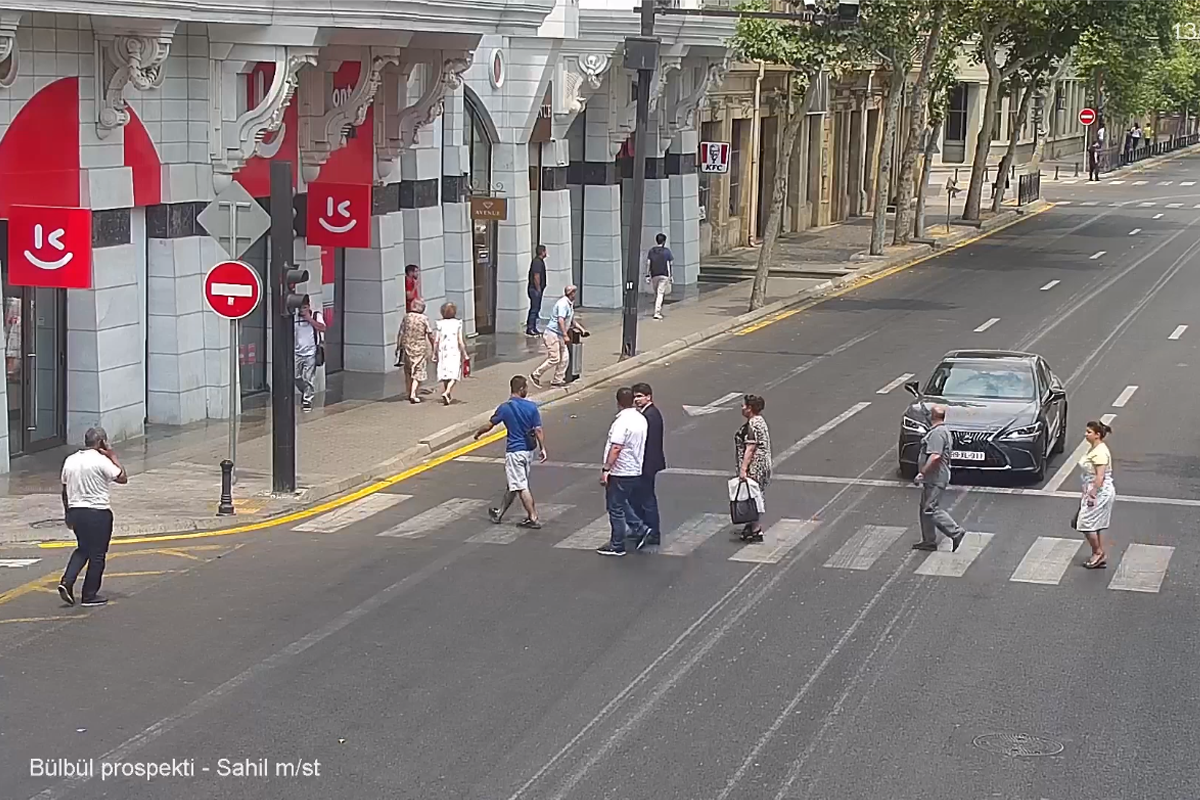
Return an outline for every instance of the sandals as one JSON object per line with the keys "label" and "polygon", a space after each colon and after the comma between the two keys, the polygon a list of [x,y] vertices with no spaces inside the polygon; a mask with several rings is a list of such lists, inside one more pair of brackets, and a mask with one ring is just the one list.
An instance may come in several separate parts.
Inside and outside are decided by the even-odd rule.
{"label": "sandals", "polygon": [[1106,556],[1094,557],[1085,562],[1082,566],[1086,569],[1105,569],[1107,566],[1107,561]]}

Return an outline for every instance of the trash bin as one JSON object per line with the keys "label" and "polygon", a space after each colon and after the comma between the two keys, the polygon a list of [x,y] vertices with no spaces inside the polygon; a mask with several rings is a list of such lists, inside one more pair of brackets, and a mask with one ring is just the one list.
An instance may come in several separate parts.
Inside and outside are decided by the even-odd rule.
{"label": "trash bin", "polygon": [[583,365],[583,345],[582,340],[588,334],[582,334],[577,330],[570,330],[568,338],[568,355],[569,359],[566,380],[569,383],[575,381],[581,376]]}

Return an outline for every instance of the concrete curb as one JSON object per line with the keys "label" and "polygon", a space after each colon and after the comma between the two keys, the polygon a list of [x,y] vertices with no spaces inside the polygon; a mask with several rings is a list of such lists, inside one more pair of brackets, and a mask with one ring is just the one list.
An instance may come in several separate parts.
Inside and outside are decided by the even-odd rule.
{"label": "concrete curb", "polygon": [[[867,278],[944,252],[998,228],[1019,221],[1023,216],[1051,205],[1040,200],[1025,207],[1011,208],[983,221],[979,227],[965,227],[931,245],[915,244],[921,251],[874,257],[858,262],[863,265],[849,274],[833,278],[756,310],[725,320],[625,360],[594,371],[563,388],[555,388],[540,393],[535,399],[539,406],[548,406],[582,393],[698,345],[733,333],[745,327],[806,304]],[[463,442],[490,419],[490,413],[485,412],[432,433],[414,446],[355,475],[328,481],[305,488],[294,501],[267,514],[180,520],[141,525],[116,525],[114,537],[123,537],[211,531],[238,525],[260,523],[308,508],[352,489],[390,478],[401,472],[417,467],[439,453]],[[47,537],[44,533],[33,541],[49,541],[68,537]]]}

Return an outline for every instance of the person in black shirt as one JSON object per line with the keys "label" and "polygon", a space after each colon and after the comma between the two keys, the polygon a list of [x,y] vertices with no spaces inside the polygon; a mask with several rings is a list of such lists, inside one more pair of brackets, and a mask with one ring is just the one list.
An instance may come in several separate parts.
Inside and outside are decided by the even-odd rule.
{"label": "person in black shirt", "polygon": [[647,278],[651,285],[655,298],[654,319],[662,319],[662,306],[665,295],[670,293],[672,276],[673,253],[666,246],[667,240],[665,234],[659,233],[656,237],[656,246],[650,248],[647,254],[648,273]]}
{"label": "person in black shirt", "polygon": [[667,468],[664,447],[664,421],[660,411],[654,403],[650,385],[646,383],[637,383],[632,386],[635,406],[641,411],[647,422],[647,434],[643,460],[641,481],[635,499],[640,516],[647,525],[636,547],[640,550],[648,546],[658,546],[661,542],[660,518],[655,485],[657,474]]}
{"label": "person in black shirt", "polygon": [[530,308],[527,320],[526,333],[529,337],[542,335],[537,329],[544,294],[546,286],[546,270],[545,259],[547,252],[545,245],[537,245],[536,254],[530,265],[528,276],[528,285],[527,290],[530,303]]}

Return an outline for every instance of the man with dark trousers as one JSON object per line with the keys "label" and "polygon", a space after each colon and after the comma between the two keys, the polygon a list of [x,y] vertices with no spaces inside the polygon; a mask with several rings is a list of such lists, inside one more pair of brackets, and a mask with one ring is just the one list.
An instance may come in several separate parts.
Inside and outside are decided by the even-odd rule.
{"label": "man with dark trousers", "polygon": [[87,570],[80,599],[83,607],[105,606],[107,600],[98,594],[113,529],[113,516],[110,505],[109,483],[124,484],[128,483],[127,473],[108,443],[106,431],[98,426],[86,430],[83,449],[67,457],[62,470],[62,498],[67,526],[74,531],[79,546],[73,551],[57,589],[60,596],[67,605],[75,606],[74,583],[86,564]]}
{"label": "man with dark trousers", "polygon": [[664,422],[660,411],[654,403],[651,386],[645,382],[633,384],[634,404],[641,411],[647,422],[647,434],[642,467],[642,478],[637,497],[642,519],[647,526],[636,547],[641,550],[647,547],[658,546],[661,542],[660,518],[655,484],[657,474],[667,468],[664,447]]}
{"label": "man with dark trousers", "polygon": [[547,277],[545,260],[547,253],[546,247],[539,244],[536,249],[534,258],[531,262],[528,274],[527,292],[530,303],[530,309],[527,316],[526,335],[531,337],[542,336],[537,328],[546,286]]}

